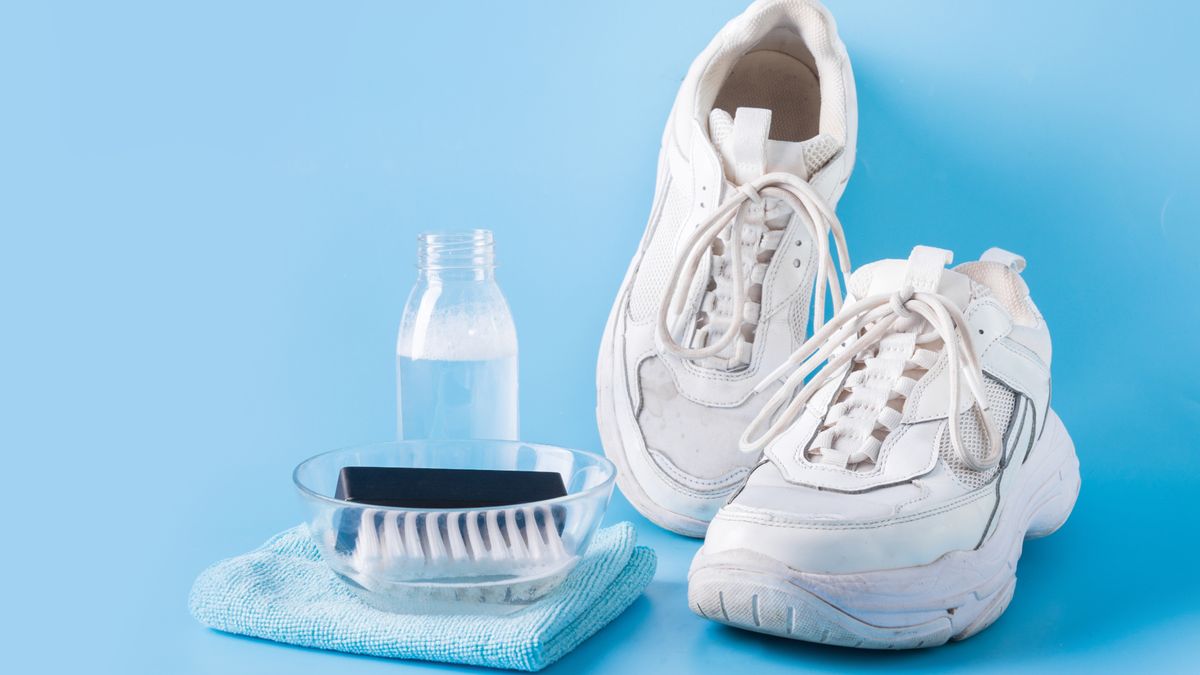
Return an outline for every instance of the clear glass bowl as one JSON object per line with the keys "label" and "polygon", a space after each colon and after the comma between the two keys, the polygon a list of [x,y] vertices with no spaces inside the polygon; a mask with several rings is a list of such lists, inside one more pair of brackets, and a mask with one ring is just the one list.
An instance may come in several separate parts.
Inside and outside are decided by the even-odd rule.
{"label": "clear glass bowl", "polygon": [[[292,476],[308,511],[309,532],[331,569],[374,608],[403,613],[504,613],[526,606],[555,588],[577,564],[601,521],[611,495],[616,471],[612,463],[603,457],[582,451],[513,441],[483,440],[410,440],[341,449],[315,456],[298,465]],[[348,466],[551,471],[559,473],[568,492],[564,497],[514,506],[474,509],[417,509],[368,505],[335,498],[340,470]]]}

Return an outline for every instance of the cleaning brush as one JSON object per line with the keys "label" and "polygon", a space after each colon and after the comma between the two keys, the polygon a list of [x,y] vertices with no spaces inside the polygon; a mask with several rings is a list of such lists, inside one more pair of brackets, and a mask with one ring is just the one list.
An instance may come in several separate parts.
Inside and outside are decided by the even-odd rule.
{"label": "cleaning brush", "polygon": [[[351,556],[353,568],[363,573],[401,574],[410,578],[451,578],[465,576],[477,577],[517,569],[550,566],[570,558],[561,539],[564,510],[542,505],[528,505],[501,509],[462,511],[411,511],[362,509],[353,528],[353,548],[347,551],[344,542],[339,549]],[[344,516],[338,535],[350,535]]]}
{"label": "cleaning brush", "polygon": [[344,508],[334,515],[333,549],[347,558],[358,575],[434,579],[486,576],[536,568],[553,567],[572,558],[562,539],[567,511],[559,505],[541,503],[567,494],[560,475],[554,472],[395,468],[391,467],[344,467],[340,473],[336,497],[365,506]]}

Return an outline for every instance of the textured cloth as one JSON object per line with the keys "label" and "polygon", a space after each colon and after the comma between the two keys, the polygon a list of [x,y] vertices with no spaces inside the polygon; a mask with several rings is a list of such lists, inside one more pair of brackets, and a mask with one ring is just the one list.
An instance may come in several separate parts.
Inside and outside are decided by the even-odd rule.
{"label": "textured cloth", "polygon": [[582,560],[558,589],[526,609],[503,616],[453,615],[408,615],[383,612],[367,606],[324,564],[304,525],[280,533],[255,551],[217,563],[203,572],[195,582],[188,602],[193,616],[204,625],[220,630],[303,646],[385,657],[425,660],[535,671],[555,662],[620,614],[640,595],[653,576],[657,557],[648,547],[637,546],[633,526],[626,522],[599,530]]}

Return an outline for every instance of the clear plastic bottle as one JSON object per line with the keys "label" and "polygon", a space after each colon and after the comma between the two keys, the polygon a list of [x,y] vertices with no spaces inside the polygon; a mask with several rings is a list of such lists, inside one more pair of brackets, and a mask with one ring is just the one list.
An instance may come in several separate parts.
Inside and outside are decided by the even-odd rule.
{"label": "clear plastic bottle", "polygon": [[397,422],[399,439],[444,438],[518,439],[518,371],[516,334],[510,311],[494,277],[494,245],[492,231],[479,229],[460,232],[433,232],[418,236],[418,279],[407,300],[397,339]]}

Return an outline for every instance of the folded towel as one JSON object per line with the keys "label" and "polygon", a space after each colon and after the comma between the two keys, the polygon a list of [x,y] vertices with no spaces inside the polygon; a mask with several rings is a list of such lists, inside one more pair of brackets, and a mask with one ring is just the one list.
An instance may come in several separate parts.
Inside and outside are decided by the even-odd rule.
{"label": "folded towel", "polygon": [[530,671],[539,670],[559,659],[620,614],[641,594],[655,572],[656,556],[650,548],[635,545],[636,537],[632,524],[625,522],[598,531],[584,557],[559,588],[524,610],[503,616],[393,614],[368,607],[324,564],[304,525],[285,531],[252,552],[217,563],[200,574],[193,587],[189,601],[190,611],[199,622],[219,630],[304,646],[385,657],[426,660]]}

